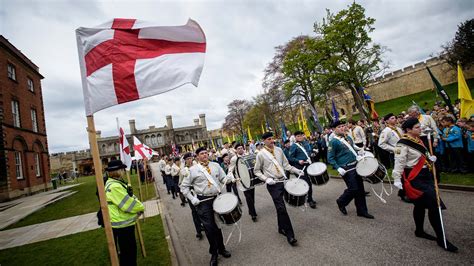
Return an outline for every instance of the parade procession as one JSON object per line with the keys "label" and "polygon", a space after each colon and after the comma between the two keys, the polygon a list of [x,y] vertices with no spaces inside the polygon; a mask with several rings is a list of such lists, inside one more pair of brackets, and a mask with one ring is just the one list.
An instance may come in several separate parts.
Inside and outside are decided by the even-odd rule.
{"label": "parade procession", "polygon": [[0,159],[0,265],[355,265],[474,265],[474,143],[474,6],[469,0],[449,1],[377,2],[363,1],[195,1],[0,1]]}

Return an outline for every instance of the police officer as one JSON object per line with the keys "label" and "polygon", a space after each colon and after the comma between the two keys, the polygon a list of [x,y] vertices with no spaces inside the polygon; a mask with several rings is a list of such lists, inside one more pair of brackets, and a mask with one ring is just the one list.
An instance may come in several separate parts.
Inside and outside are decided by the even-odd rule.
{"label": "police officer", "polygon": [[131,188],[123,179],[124,169],[127,167],[119,160],[110,161],[106,170],[108,173],[108,177],[105,187],[106,198],[110,216],[110,220],[114,235],[120,251],[119,257],[120,265],[137,265],[136,258],[137,247],[135,237],[135,224],[139,216],[145,210],[143,205],[132,192]]}
{"label": "police officer", "polygon": [[365,196],[364,186],[362,178],[358,176],[355,169],[357,162],[361,157],[356,152],[357,148],[354,144],[351,138],[345,135],[345,124],[340,121],[336,121],[332,125],[335,134],[329,144],[328,151],[328,162],[339,172],[346,184],[347,188],[340,197],[336,200],[339,210],[345,215],[347,215],[346,206],[354,199],[358,216],[370,219],[374,219],[374,217],[368,213]]}
{"label": "police officer", "polygon": [[[190,175],[190,171],[189,170],[193,165],[193,159],[194,159],[191,153],[187,153],[183,155],[184,165],[181,169],[180,176],[180,188],[182,188],[182,183],[184,179]],[[188,198],[188,202],[192,213],[193,222],[196,230],[196,238],[200,240],[203,238],[202,233],[201,233],[203,230],[201,222],[197,213],[196,207],[192,204],[190,200]],[[180,193],[181,196],[184,193]]]}
{"label": "police officer", "polygon": [[[306,165],[306,168],[311,162],[310,155],[312,151],[311,145],[305,140],[305,134],[301,131],[297,131],[294,133],[296,141],[291,146],[289,152],[289,156],[288,160],[291,165],[299,169],[303,169]],[[310,207],[314,209],[316,208],[316,203],[313,198],[312,193],[313,192],[312,185],[309,178],[306,173],[300,177],[307,182],[309,186],[309,189],[307,197],[307,201]]]}
{"label": "police officer", "polygon": [[290,245],[295,246],[297,242],[291,222],[290,218],[287,212],[283,198],[284,192],[284,183],[282,182],[285,178],[285,170],[299,175],[301,170],[291,166],[283,153],[282,149],[274,145],[273,133],[267,132],[262,135],[265,146],[257,153],[254,174],[267,184],[267,188],[272,198],[277,212],[278,230],[279,233],[287,237],[287,240]]}
{"label": "police officer", "polygon": [[[191,167],[189,176],[185,177],[181,185],[181,191],[191,202],[196,208],[199,217],[203,225],[209,244],[209,252],[211,255],[210,265],[217,265],[218,253],[227,258],[231,257],[231,253],[225,249],[223,241],[222,230],[216,225],[213,207],[214,200],[221,191],[221,187],[219,183],[225,183],[234,181],[232,177],[227,177],[221,167],[217,163],[209,161],[208,152],[204,147],[199,147],[196,151],[196,155],[199,163]],[[194,195],[189,191],[192,187],[197,195]]]}
{"label": "police officer", "polygon": [[[253,222],[257,222],[257,214],[255,208],[255,188],[251,188],[243,191],[247,204],[249,211],[249,215],[250,215]],[[236,156],[233,156],[231,160],[230,159],[230,164],[228,170],[229,173],[235,176],[235,172],[237,161],[238,158],[244,156],[245,152],[243,145],[240,143],[235,144]]]}
{"label": "police officer", "polygon": [[[416,227],[415,236],[431,240],[436,240],[439,246],[450,252],[455,252],[459,249],[448,241],[446,241],[447,247],[445,248],[444,244],[441,220],[439,215],[433,175],[430,170],[437,158],[429,154],[423,142],[420,138],[421,132],[421,126],[417,118],[408,118],[402,125],[402,129],[407,133],[397,144],[395,151],[395,165],[392,174],[394,181],[394,185],[399,188],[404,188],[408,197],[414,202],[414,206],[413,215]],[[428,234],[423,229],[425,209],[428,209],[428,214],[429,220],[436,234],[436,237]],[[444,207],[442,201],[440,206]]]}

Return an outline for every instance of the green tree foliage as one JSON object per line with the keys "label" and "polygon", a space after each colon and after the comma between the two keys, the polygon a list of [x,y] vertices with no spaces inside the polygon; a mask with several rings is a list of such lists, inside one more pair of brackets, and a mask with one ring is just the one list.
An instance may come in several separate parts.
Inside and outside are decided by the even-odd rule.
{"label": "green tree foliage", "polygon": [[454,39],[443,47],[442,57],[454,68],[456,68],[458,60],[463,68],[468,68],[473,65],[474,61],[474,19],[470,19],[459,25]]}
{"label": "green tree foliage", "polygon": [[370,79],[389,66],[382,66],[382,54],[387,49],[379,44],[373,43],[369,33],[373,32],[375,19],[366,16],[364,8],[360,4],[352,3],[347,9],[343,9],[335,15],[328,10],[326,18],[320,23],[314,23],[314,30],[321,38],[327,49],[330,53],[330,58],[325,62],[330,74],[333,75],[332,79],[338,80],[344,86],[348,88],[351,92],[359,112],[366,118],[368,118],[368,110],[364,108],[362,92],[358,92],[356,88],[364,87]]}

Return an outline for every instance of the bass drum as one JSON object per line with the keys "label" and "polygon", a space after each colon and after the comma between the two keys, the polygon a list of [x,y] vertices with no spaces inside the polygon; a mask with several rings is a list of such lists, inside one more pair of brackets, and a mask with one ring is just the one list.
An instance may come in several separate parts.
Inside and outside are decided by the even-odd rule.
{"label": "bass drum", "polygon": [[233,224],[239,221],[242,215],[242,211],[239,205],[237,196],[231,193],[220,194],[214,201],[213,204],[213,208],[219,220],[223,223],[228,225]]}
{"label": "bass drum", "polygon": [[256,159],[256,155],[252,154],[253,155],[242,156],[244,157],[238,157],[236,163],[236,173],[241,183],[245,190],[253,189],[256,185],[263,184],[263,180],[262,182],[258,177],[256,177],[253,170],[255,165]]}
{"label": "bass drum", "polygon": [[318,186],[323,185],[325,185],[329,180],[329,175],[327,171],[327,165],[321,162],[316,162],[311,164],[306,168],[306,172],[309,178],[313,184]]}

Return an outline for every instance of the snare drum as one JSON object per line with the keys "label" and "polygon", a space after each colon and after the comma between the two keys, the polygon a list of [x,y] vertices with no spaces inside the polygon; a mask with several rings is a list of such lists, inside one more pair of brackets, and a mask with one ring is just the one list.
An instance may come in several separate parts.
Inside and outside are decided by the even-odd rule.
{"label": "snare drum", "polygon": [[387,174],[385,167],[374,158],[369,157],[365,157],[359,161],[356,166],[356,170],[357,174],[363,178],[366,181],[372,184],[381,183]]}
{"label": "snare drum", "polygon": [[263,184],[263,180],[262,182],[257,176],[256,177],[253,171],[256,160],[256,155],[251,155],[240,157],[237,158],[236,167],[236,173],[239,178],[240,178],[240,182],[242,185],[246,190],[254,188],[255,186],[259,184]]}
{"label": "snare drum", "polygon": [[297,207],[303,205],[306,201],[306,197],[309,190],[309,186],[307,182],[305,180],[301,179],[291,179],[285,183],[284,187],[285,191],[284,196],[285,201],[290,205]]}
{"label": "snare drum", "polygon": [[311,164],[306,168],[306,172],[309,178],[313,184],[318,186],[326,184],[329,180],[329,176],[327,170],[327,165],[321,162],[316,162]]}
{"label": "snare drum", "polygon": [[239,205],[237,196],[231,193],[220,194],[214,201],[213,204],[213,209],[221,222],[225,224],[233,224],[240,220],[242,215],[242,211]]}

